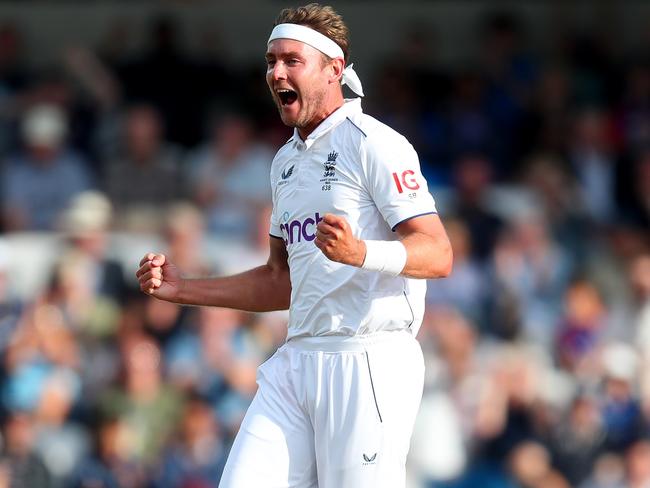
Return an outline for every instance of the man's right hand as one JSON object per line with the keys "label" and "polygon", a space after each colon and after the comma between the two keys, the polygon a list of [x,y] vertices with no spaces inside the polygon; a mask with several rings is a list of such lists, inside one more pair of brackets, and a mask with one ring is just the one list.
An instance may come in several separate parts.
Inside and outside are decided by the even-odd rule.
{"label": "man's right hand", "polygon": [[162,254],[147,253],[140,262],[140,267],[136,273],[141,291],[157,298],[168,301],[174,302],[178,300],[182,283],[182,279],[176,266],[167,260],[166,256]]}

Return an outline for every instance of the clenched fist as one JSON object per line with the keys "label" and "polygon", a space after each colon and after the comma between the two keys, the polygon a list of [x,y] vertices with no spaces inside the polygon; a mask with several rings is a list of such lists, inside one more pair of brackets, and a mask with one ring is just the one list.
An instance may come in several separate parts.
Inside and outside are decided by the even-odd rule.
{"label": "clenched fist", "polygon": [[330,260],[354,266],[361,267],[365,258],[366,249],[365,244],[362,240],[356,239],[353,235],[350,226],[345,218],[327,213],[317,225],[315,244],[323,253]]}
{"label": "clenched fist", "polygon": [[140,266],[136,273],[139,283],[141,291],[160,299],[170,301],[175,301],[178,297],[183,281],[176,266],[167,260],[166,256],[162,254],[147,253],[140,262]]}

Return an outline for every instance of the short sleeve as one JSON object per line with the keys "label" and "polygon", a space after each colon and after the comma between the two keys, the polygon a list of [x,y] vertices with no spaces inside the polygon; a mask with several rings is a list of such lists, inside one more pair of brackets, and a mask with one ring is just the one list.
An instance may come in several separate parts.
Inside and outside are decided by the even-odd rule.
{"label": "short sleeve", "polygon": [[272,205],[272,209],[270,219],[269,234],[274,237],[283,238],[282,231],[280,227],[281,223],[279,217],[277,213],[276,194],[274,190],[274,181],[273,172],[271,172],[271,176],[270,181],[271,185]]}
{"label": "short sleeve", "polygon": [[422,215],[437,213],[434,199],[428,190],[427,183],[421,172],[418,156],[411,144],[404,137],[396,136],[382,139],[366,140],[364,169],[368,190],[384,219],[393,231],[400,222]]}

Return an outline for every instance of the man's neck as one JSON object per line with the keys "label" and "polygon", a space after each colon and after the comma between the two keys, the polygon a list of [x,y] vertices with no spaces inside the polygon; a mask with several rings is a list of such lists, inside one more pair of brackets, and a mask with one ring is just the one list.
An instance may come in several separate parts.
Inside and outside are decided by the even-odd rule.
{"label": "man's neck", "polygon": [[330,103],[325,104],[326,108],[320,113],[318,117],[314,117],[313,122],[307,126],[297,129],[299,135],[304,142],[310,134],[316,130],[319,125],[333,113],[344,105],[345,101],[341,93],[338,93]]}

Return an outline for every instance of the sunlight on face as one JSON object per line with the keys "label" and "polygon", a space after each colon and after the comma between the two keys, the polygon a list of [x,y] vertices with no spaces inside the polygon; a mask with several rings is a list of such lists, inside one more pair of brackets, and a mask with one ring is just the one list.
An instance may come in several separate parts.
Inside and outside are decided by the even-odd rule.
{"label": "sunlight on face", "polygon": [[267,65],[266,79],[273,98],[277,106],[282,120],[286,125],[300,129],[313,130],[318,123],[330,113],[330,108],[326,106],[327,92],[332,87],[328,81],[327,70],[328,64],[323,54],[316,49],[302,42],[288,39],[277,39],[269,43],[266,55]]}

